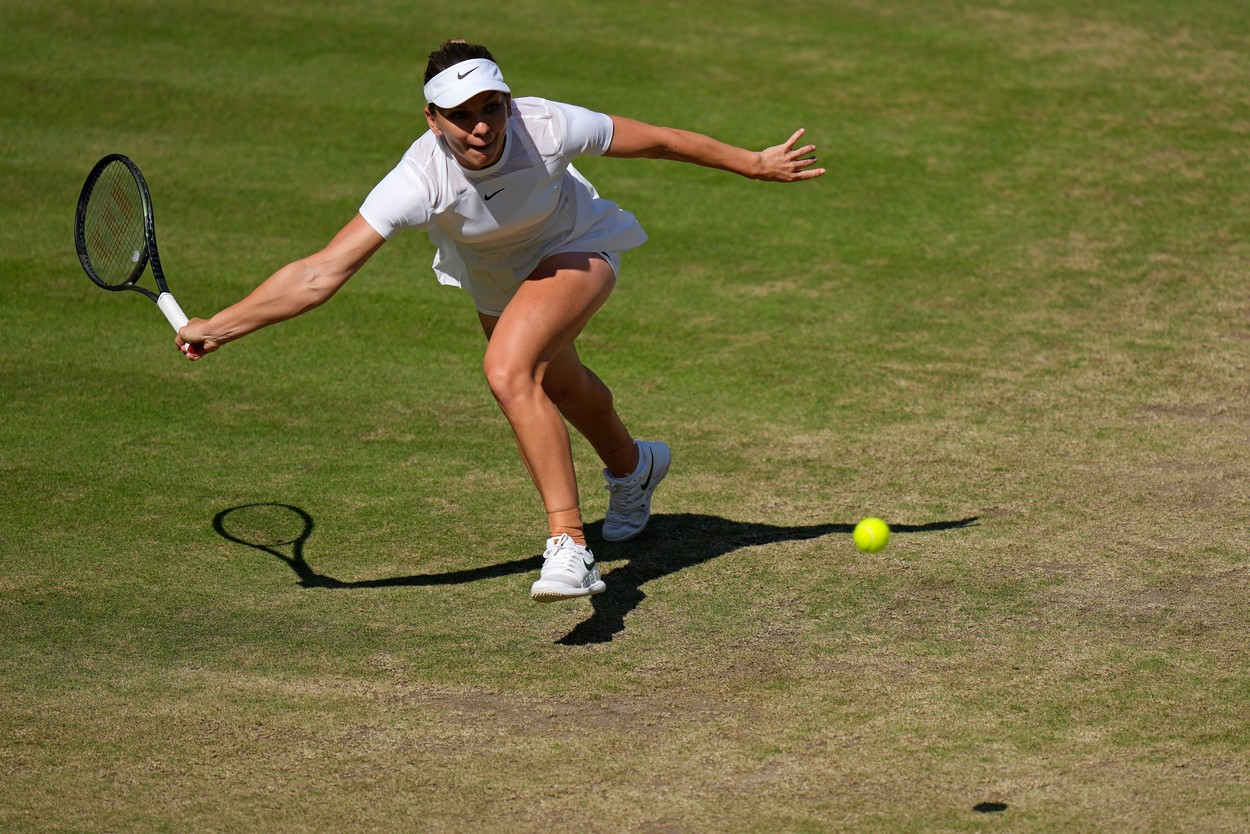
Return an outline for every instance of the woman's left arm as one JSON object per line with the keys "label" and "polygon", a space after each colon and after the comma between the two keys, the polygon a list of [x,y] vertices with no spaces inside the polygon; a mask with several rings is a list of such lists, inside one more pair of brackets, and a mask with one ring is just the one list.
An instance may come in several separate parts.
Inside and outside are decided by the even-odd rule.
{"label": "woman's left arm", "polygon": [[812,179],[824,174],[826,169],[811,167],[818,161],[812,154],[816,145],[795,146],[806,131],[799,129],[784,143],[756,152],[722,142],[706,135],[679,129],[662,127],[623,117],[611,116],[614,127],[613,139],[605,156],[621,158],[646,158],[676,160],[730,171],[749,178],[773,182],[791,182]]}

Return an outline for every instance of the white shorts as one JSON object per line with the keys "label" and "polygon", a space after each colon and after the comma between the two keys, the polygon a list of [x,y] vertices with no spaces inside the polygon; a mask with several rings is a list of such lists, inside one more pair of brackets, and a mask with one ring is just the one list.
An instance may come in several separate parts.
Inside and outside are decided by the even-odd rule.
{"label": "white shorts", "polygon": [[[472,271],[467,279],[461,282],[464,289],[469,292],[478,311],[486,315],[498,317],[527,278],[518,276],[511,270]],[[610,265],[615,276],[619,277],[620,259],[620,252],[599,252],[598,254]],[[562,251],[554,254],[564,254]]]}

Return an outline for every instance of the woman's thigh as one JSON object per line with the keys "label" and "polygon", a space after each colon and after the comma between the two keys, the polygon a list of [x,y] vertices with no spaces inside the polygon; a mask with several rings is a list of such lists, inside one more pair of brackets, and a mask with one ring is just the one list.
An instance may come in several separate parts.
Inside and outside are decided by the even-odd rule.
{"label": "woman's thigh", "polygon": [[615,273],[609,263],[597,254],[565,253],[548,258],[518,290],[500,316],[479,315],[490,343],[487,350],[487,366],[502,365],[513,370],[541,374],[549,363],[559,355],[558,367],[570,371],[580,364],[572,344],[594,313],[606,302],[615,284]]}

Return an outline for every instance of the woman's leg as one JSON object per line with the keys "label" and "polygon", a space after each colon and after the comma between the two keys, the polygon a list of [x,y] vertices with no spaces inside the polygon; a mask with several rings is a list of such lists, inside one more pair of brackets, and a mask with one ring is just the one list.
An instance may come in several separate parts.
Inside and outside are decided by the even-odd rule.
{"label": "woman's leg", "polygon": [[[610,265],[598,256],[574,253],[549,257],[519,289],[499,318],[481,317],[489,339],[483,367],[492,392],[513,429],[522,458],[540,494],[554,530],[575,525],[580,535],[579,499],[568,433],[555,399],[563,403],[578,431],[590,431],[592,445],[623,445],[628,434],[611,408],[611,393],[580,364],[573,343],[591,317],[609,297],[616,280]],[[605,398],[610,417],[606,430],[599,429]]]}
{"label": "woman's leg", "polygon": [[[635,441],[614,408],[614,399],[610,390],[591,369],[582,364],[574,342],[561,350],[549,363],[542,383],[544,391],[566,420],[590,443],[608,470],[616,477],[625,477],[637,467],[638,451]],[[479,312],[484,331],[490,338],[498,318]]]}
{"label": "woman's leg", "polygon": [[593,371],[582,364],[575,343],[567,346],[551,362],[544,380],[544,389],[567,421],[590,443],[608,470],[617,477],[624,477],[633,472],[638,463],[638,449],[634,439],[614,408],[614,399],[610,390]]}

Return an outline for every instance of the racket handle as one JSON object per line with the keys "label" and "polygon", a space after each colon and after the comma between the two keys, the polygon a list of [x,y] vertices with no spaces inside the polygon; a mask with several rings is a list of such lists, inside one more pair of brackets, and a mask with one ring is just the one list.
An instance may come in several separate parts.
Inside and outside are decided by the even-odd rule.
{"label": "racket handle", "polygon": [[170,292],[164,292],[159,295],[156,303],[176,332],[179,330],[188,322],[188,318],[184,313]]}

